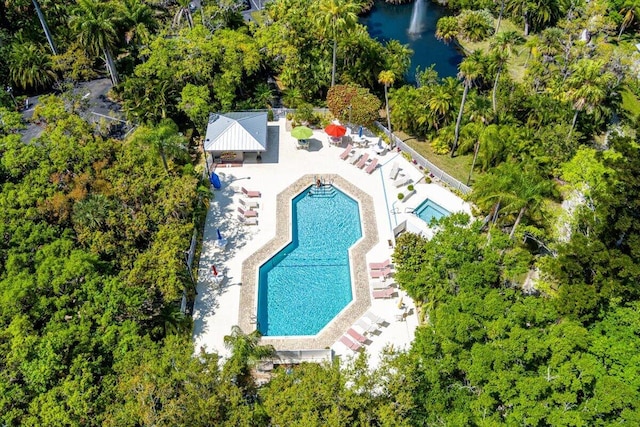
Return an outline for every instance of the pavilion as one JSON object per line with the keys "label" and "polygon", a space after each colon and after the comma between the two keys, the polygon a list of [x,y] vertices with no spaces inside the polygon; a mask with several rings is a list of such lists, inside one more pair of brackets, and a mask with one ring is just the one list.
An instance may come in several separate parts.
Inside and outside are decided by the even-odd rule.
{"label": "pavilion", "polygon": [[229,113],[212,113],[209,118],[204,144],[204,151],[212,157],[214,163],[241,164],[249,153],[259,156],[267,149],[267,112],[231,112]]}

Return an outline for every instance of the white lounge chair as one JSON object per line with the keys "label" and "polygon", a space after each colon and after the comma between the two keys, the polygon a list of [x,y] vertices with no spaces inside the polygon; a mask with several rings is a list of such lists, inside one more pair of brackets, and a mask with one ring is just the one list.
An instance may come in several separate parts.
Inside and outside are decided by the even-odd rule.
{"label": "white lounge chair", "polygon": [[238,207],[238,212],[247,218],[252,217],[256,217],[258,216],[258,212],[253,210],[246,210],[246,211],[240,207]]}
{"label": "white lounge chair", "polygon": [[401,175],[394,180],[393,181],[393,185],[397,188],[398,188],[408,183],[410,179],[409,178],[409,177],[405,175]]}
{"label": "white lounge chair", "polygon": [[377,324],[371,323],[361,318],[355,323],[359,328],[361,328],[364,333],[371,333],[377,330],[378,328]]}
{"label": "white lounge chair", "polygon": [[258,219],[255,217],[245,217],[242,215],[238,215],[238,220],[244,225],[258,225]]}
{"label": "white lounge chair", "polygon": [[377,315],[370,311],[367,311],[364,315],[364,317],[368,319],[373,324],[380,325],[386,321],[381,317]]}
{"label": "white lounge chair", "polygon": [[397,162],[394,162],[392,166],[392,168],[390,172],[389,177],[391,180],[395,180],[397,177],[400,170],[400,168]]}
{"label": "white lounge chair", "polygon": [[361,157],[362,152],[356,151],[350,160],[351,164],[355,165],[359,160]]}
{"label": "white lounge chair", "polygon": [[254,200],[250,200],[240,199],[239,201],[242,206],[247,209],[254,209],[259,207],[259,205],[258,201]]}

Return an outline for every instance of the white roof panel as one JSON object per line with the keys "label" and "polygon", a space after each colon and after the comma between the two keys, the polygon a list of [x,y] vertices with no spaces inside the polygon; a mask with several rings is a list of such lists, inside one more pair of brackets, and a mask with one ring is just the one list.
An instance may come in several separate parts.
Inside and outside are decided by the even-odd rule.
{"label": "white roof panel", "polygon": [[205,138],[205,151],[266,151],[267,145],[267,112],[232,112],[230,113],[220,114],[214,113],[210,115]]}

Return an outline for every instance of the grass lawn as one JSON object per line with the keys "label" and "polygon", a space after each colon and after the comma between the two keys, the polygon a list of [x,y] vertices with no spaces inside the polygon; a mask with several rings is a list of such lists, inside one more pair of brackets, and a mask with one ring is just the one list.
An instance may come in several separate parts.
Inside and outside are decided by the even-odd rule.
{"label": "grass lawn", "polygon": [[[435,154],[429,143],[423,140],[419,140],[401,131],[394,131],[394,134],[436,166],[463,183],[466,184],[473,157],[472,153],[451,158],[448,154],[444,155]],[[476,175],[476,172],[473,173],[471,184],[473,184],[473,179]]]}

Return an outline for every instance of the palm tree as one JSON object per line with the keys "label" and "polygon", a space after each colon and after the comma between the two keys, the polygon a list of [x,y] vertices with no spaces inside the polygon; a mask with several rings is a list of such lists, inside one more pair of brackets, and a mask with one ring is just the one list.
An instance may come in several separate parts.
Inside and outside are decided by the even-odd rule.
{"label": "palm tree", "polygon": [[387,71],[381,71],[378,77],[378,81],[384,85],[385,100],[386,108],[386,113],[387,119],[390,144],[393,146],[392,134],[391,125],[389,105],[388,92],[388,87],[393,85],[395,78],[393,71]]}
{"label": "palm tree", "polygon": [[589,59],[584,58],[579,61],[571,67],[571,73],[566,82],[568,89],[562,96],[566,96],[573,103],[574,109],[574,115],[569,135],[570,136],[575,127],[579,112],[584,110],[591,111],[597,106],[603,103],[607,98],[616,81],[615,76],[610,72],[606,70],[602,61]]}
{"label": "palm tree", "polygon": [[275,349],[271,346],[259,345],[261,336],[260,332],[256,330],[246,335],[239,326],[236,325],[231,328],[231,334],[224,337],[224,342],[225,348],[231,350],[231,356],[225,364],[224,368],[240,387],[246,387],[252,385],[250,370],[256,363],[266,358],[272,357],[275,353]]}
{"label": "palm tree", "polygon": [[47,24],[43,13],[37,0],[31,0],[35,8],[37,15],[42,27],[48,42],[53,54],[57,56],[57,50],[53,40],[53,38]]}
{"label": "palm tree", "polygon": [[435,35],[437,39],[442,41],[447,44],[456,39],[459,33],[458,21],[456,17],[442,17],[437,22]]}
{"label": "palm tree", "polygon": [[12,47],[8,60],[9,68],[9,77],[14,84],[24,89],[31,88],[45,88],[57,79],[57,75],[53,70],[53,65],[51,61],[51,57],[47,55],[44,49],[41,45],[30,43],[16,43]]}
{"label": "palm tree", "polygon": [[190,0],[178,0],[178,4],[179,6],[178,10],[175,15],[173,21],[173,26],[179,26],[181,21],[183,17],[186,18],[189,28],[193,28],[193,19],[190,8],[189,9]]}
{"label": "palm tree", "polygon": [[459,139],[460,124],[461,124],[464,107],[468,93],[475,80],[483,75],[485,66],[485,58],[481,50],[475,50],[461,62],[459,69],[458,78],[463,79],[464,85],[464,89],[458,116],[456,122],[454,140],[452,146],[450,156],[454,157],[457,147]]}
{"label": "palm tree", "polygon": [[434,126],[437,130],[443,122],[445,123],[453,105],[454,94],[444,85],[439,85],[432,88],[428,102],[428,108],[434,115]]}
{"label": "palm tree", "polygon": [[317,16],[317,23],[322,33],[332,38],[333,43],[331,87],[335,86],[337,44],[337,40],[340,33],[354,27],[358,20],[358,14],[361,9],[358,3],[353,2],[349,0],[321,0],[319,6],[319,12]]}
{"label": "palm tree", "polygon": [[152,33],[157,27],[157,22],[154,18],[151,8],[138,0],[123,0],[121,10],[126,31],[125,34],[125,42],[128,44],[140,45],[149,43]]}
{"label": "palm tree", "polygon": [[625,29],[628,28],[637,16],[640,15],[640,4],[638,4],[637,0],[626,0],[621,9],[620,13],[623,17],[618,36],[618,41],[620,41],[621,36]]}
{"label": "palm tree", "polygon": [[513,46],[522,42],[523,38],[518,35],[515,31],[507,31],[502,33],[497,34],[492,41],[491,45],[493,52],[493,59],[497,67],[492,93],[492,105],[494,113],[496,112],[496,97],[498,82],[502,71],[504,67],[508,62],[509,58],[512,53]]}
{"label": "palm tree", "polygon": [[70,18],[70,26],[76,33],[81,44],[92,54],[103,53],[106,65],[112,81],[115,86],[119,83],[118,75],[112,55],[111,50],[116,45],[117,35],[116,29],[117,19],[117,14],[111,4],[106,2],[100,2],[96,0],[77,0],[77,7],[75,7]]}
{"label": "palm tree", "polygon": [[184,138],[178,131],[178,129],[174,122],[170,119],[164,119],[158,126],[154,128],[150,136],[149,142],[158,152],[161,158],[166,173],[169,174],[169,169],[167,161],[167,155],[176,156],[185,153]]}

